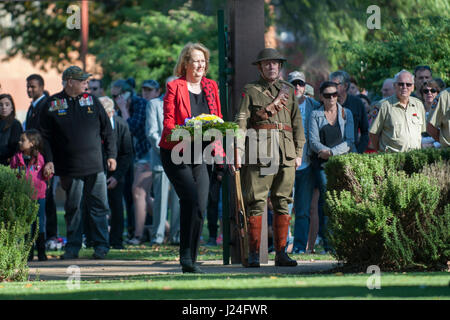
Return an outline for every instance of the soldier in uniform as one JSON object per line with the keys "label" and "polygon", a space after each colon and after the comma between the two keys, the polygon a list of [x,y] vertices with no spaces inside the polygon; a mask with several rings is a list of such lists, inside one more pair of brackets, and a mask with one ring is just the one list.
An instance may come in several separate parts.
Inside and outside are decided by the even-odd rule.
{"label": "soldier in uniform", "polygon": [[404,152],[415,149],[421,149],[422,132],[425,132],[425,108],[420,100],[411,96],[411,94],[414,90],[414,78],[412,74],[405,70],[401,70],[395,77],[395,95],[380,101],[380,108],[377,116],[373,121],[369,131],[371,140],[373,144],[374,149],[384,152]]}
{"label": "soldier in uniform", "polygon": [[62,75],[64,90],[50,97],[41,114],[40,122],[42,135],[49,151],[46,155],[47,162],[44,168],[46,174],[53,173],[60,177],[61,185],[66,192],[65,213],[65,218],[67,229],[67,242],[62,259],[76,259],[82,244],[82,200],[85,205],[95,251],[93,259],[103,259],[109,250],[108,222],[107,217],[110,213],[107,197],[106,177],[104,171],[102,151],[102,140],[107,161],[108,171],[114,171],[116,167],[116,148],[114,134],[108,117],[100,101],[94,96],[87,93],[87,79],[90,75],[82,71],[79,67],[71,66],[64,71]]}
{"label": "soldier in uniform", "polygon": [[[291,218],[289,214],[288,205],[293,202],[292,195],[296,167],[300,166],[305,141],[301,115],[294,92],[294,87],[289,83],[280,79],[281,66],[285,60],[275,49],[267,48],[261,51],[253,64],[257,66],[260,73],[260,79],[245,86],[243,92],[239,111],[236,121],[241,129],[245,131],[252,129],[257,132],[257,141],[247,137],[245,147],[246,160],[242,172],[242,187],[245,192],[244,199],[248,216],[249,244],[249,256],[248,263],[249,267],[259,267],[259,251],[261,235],[262,215],[266,207],[269,194],[273,206],[274,216],[273,221],[274,243],[276,251],[275,264],[279,266],[296,266],[297,262],[289,258],[285,251],[287,236]],[[249,151],[250,146],[256,144],[269,149],[268,155],[278,163],[275,171],[270,174],[264,174],[262,169],[268,166],[259,157],[257,163],[247,163],[252,155]],[[266,140],[261,132],[265,130],[270,131]],[[239,151],[243,153],[243,147],[239,146]]]}
{"label": "soldier in uniform", "polygon": [[445,91],[441,92],[439,96],[435,98],[435,100],[432,105],[427,125],[427,132],[437,141],[439,141],[442,147],[450,147],[450,88],[447,88]]}

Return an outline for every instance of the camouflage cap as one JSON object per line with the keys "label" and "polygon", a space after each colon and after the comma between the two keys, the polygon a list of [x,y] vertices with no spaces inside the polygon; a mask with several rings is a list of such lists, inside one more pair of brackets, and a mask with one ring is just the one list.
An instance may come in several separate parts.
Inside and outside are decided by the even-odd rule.
{"label": "camouflage cap", "polygon": [[292,71],[294,72],[289,73],[288,78],[288,82],[292,83],[293,82],[297,80],[302,80],[300,81],[306,82],[304,73],[302,72],[296,71]]}
{"label": "camouflage cap", "polygon": [[257,59],[251,64],[255,65],[262,61],[267,60],[279,60],[282,62],[286,61],[286,60],[276,49],[272,48],[266,48],[262,50],[258,53]]}
{"label": "camouflage cap", "polygon": [[311,85],[307,84],[306,83],[305,94],[310,96],[313,97],[314,97],[314,89]]}
{"label": "camouflage cap", "polygon": [[76,80],[85,80],[91,76],[93,74],[86,73],[80,68],[76,66],[71,66],[64,71],[62,77],[63,80],[75,79]]}

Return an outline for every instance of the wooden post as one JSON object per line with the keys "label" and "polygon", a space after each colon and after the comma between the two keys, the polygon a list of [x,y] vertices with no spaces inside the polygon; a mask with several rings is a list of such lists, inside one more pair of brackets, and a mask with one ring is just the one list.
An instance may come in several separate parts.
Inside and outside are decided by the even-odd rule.
{"label": "wooden post", "polygon": [[[233,73],[230,89],[230,103],[233,119],[237,113],[243,88],[246,84],[259,78],[259,74],[257,68],[251,63],[256,59],[257,55],[264,47],[264,33],[265,29],[264,16],[264,0],[228,0],[227,7],[229,14],[231,58]],[[260,254],[260,263],[264,264],[268,262],[267,208],[263,215]],[[240,247],[233,244],[231,247],[231,259],[232,263],[240,263],[240,251],[235,249]],[[244,194],[247,191],[243,190]]]}

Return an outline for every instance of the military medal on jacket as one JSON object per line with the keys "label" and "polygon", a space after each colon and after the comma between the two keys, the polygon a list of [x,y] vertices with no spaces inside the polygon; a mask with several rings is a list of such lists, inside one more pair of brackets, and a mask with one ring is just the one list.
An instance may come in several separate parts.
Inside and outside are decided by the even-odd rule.
{"label": "military medal on jacket", "polygon": [[93,106],[93,101],[92,96],[88,95],[82,95],[84,96],[80,98],[79,101],[80,106]]}
{"label": "military medal on jacket", "polygon": [[52,101],[51,100],[51,105],[49,109],[50,112],[58,110],[64,110],[68,109],[68,105],[66,99],[56,99]]}

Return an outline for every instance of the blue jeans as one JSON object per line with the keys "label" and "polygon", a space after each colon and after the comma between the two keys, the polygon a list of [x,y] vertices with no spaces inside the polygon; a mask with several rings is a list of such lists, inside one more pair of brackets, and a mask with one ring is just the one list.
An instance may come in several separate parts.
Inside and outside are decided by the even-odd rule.
{"label": "blue jeans", "polygon": [[82,245],[82,210],[83,202],[85,202],[86,216],[88,220],[91,237],[95,251],[102,251],[106,254],[109,250],[109,243],[108,222],[107,217],[110,213],[107,197],[107,192],[106,177],[103,171],[99,173],[81,177],[73,177],[61,176],[61,186],[66,193],[65,212],[65,219],[67,231],[67,241],[65,251],[77,255]]}
{"label": "blue jeans", "polygon": [[[37,202],[39,206],[37,217],[37,218],[39,222],[39,233],[44,233],[45,235],[46,229],[46,200],[45,198],[43,199],[38,199]],[[34,235],[36,231],[36,221],[32,223],[31,230],[31,235]]]}
{"label": "blue jeans", "polygon": [[310,224],[310,208],[312,196],[315,184],[313,172],[311,165],[304,169],[296,171],[294,195],[295,218],[294,231],[294,248],[305,251],[307,246]]}
{"label": "blue jeans", "polygon": [[173,187],[170,188],[170,183],[169,179],[164,171],[153,171],[153,181],[154,203],[153,218],[151,231],[152,237],[151,241],[154,243],[162,244],[164,240],[166,219],[167,217],[168,207],[169,205],[171,210],[170,227],[170,232],[169,241],[174,242],[179,242],[179,222],[180,218],[179,199]]}
{"label": "blue jeans", "polygon": [[330,246],[327,239],[327,227],[328,217],[324,213],[325,197],[327,180],[325,172],[323,167],[317,165],[313,167],[313,174],[318,184],[319,192],[320,190],[320,195],[318,205],[319,227],[318,235],[322,238],[323,242],[323,246],[325,251],[330,251]]}

